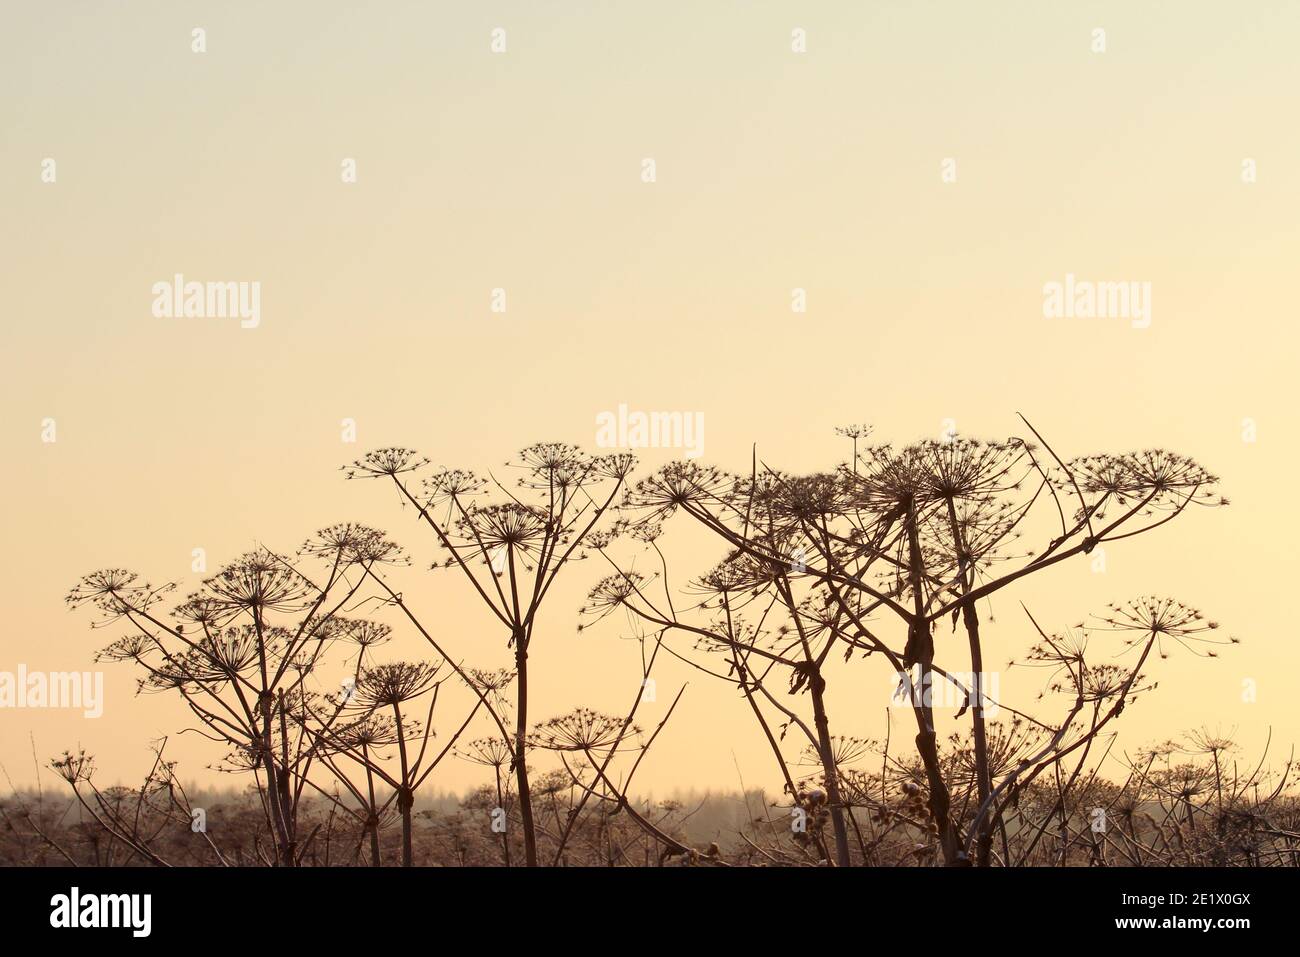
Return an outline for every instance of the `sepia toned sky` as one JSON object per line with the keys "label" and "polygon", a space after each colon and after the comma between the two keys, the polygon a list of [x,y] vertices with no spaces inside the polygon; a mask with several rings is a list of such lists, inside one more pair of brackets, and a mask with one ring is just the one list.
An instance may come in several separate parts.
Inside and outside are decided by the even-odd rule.
{"label": "sepia toned sky", "polygon": [[[52,4],[13,0],[0,31],[0,439],[6,546],[0,550],[0,670],[82,670],[112,637],[61,602],[79,574],[118,565],[192,588],[191,549],[204,548],[213,567],[260,543],[291,550],[317,527],[348,519],[386,528],[427,566],[434,544],[379,484],[343,483],[338,467],[383,444],[414,446],[439,464],[489,470],[534,440],[594,444],[596,416],[619,407],[704,414],[704,461],[744,469],[754,442],[768,463],[795,471],[829,468],[848,453],[834,426],[869,421],[885,441],[938,437],[948,421],[975,438],[1017,434],[1021,411],[1063,456],[1161,446],[1191,455],[1222,478],[1229,509],[1191,511],[1164,529],[1108,547],[1104,573],[1081,556],[993,599],[989,658],[1003,662],[1033,639],[1019,601],[1050,627],[1068,626],[1114,601],[1153,592],[1193,603],[1243,641],[1213,661],[1178,653],[1150,669],[1161,686],[1123,716],[1120,747],[1136,748],[1202,726],[1236,734],[1252,767],[1271,729],[1276,760],[1300,739],[1300,652],[1286,605],[1297,573],[1296,261],[1300,245],[1300,6],[1288,3],[819,2],[183,3]],[[651,727],[682,682],[691,684],[638,778],[644,790],[773,784],[776,771],[743,700],[676,661],[663,662]],[[0,710],[0,762],[17,783],[33,781],[32,759],[84,746],[110,779],[133,780],[148,770],[147,742],[187,724],[178,702],[136,695],[129,668],[107,666],[103,718],[68,711]],[[619,713],[636,693],[638,652],[612,625],[577,634],[577,607],[603,568],[575,564],[546,610],[533,645],[533,713],[539,720],[581,704]],[[453,649],[481,667],[508,665],[506,645],[459,579],[415,574],[404,585]],[[1151,283],[1152,323],[1043,317],[1043,286],[1066,278]],[[191,279],[261,283],[261,320],[155,318],[150,287],[179,272]],[[882,736],[888,679],[874,660],[835,670],[829,689],[833,733]],[[183,778],[208,781],[219,752],[191,737],[172,744]],[[1047,721],[1060,705],[1033,703],[1039,677],[1010,671],[1001,692]],[[703,571],[718,555],[667,530],[681,573]],[[434,781],[455,790],[483,779],[482,768],[452,762]],[[676,454],[647,449],[642,472]],[[341,420],[356,420],[356,444],[341,441]],[[506,289],[507,311],[490,310],[492,289]],[[807,312],[791,311],[792,289],[806,290]],[[191,51],[194,28],[206,30],[206,53]],[[806,53],[791,51],[794,29],[806,30]],[[506,30],[506,52],[489,48],[496,27]],[[392,653],[421,654],[408,635]]]}

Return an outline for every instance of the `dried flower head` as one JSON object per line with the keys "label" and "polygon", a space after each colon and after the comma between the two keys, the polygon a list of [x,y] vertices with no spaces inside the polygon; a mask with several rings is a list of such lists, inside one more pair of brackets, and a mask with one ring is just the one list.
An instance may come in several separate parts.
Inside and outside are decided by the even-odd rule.
{"label": "dried flower head", "polygon": [[1173,599],[1145,596],[1123,603],[1111,604],[1109,613],[1100,617],[1103,628],[1131,635],[1124,640],[1130,648],[1154,641],[1161,658],[1168,657],[1165,643],[1170,640],[1201,657],[1218,657],[1212,649],[1198,650],[1194,645],[1216,645],[1237,644],[1237,640],[1231,637],[1219,639],[1212,636],[1220,628],[1217,622],[1207,620],[1201,612]]}
{"label": "dried flower head", "polygon": [[394,662],[363,669],[356,684],[356,701],[363,706],[374,707],[399,705],[422,695],[434,686],[441,664],[426,662]]}
{"label": "dried flower head", "polygon": [[538,724],[529,736],[529,746],[547,750],[583,752],[605,751],[625,741],[628,737],[640,734],[640,729],[631,725],[624,731],[624,719],[602,714],[586,708],[579,708],[571,712]]}
{"label": "dried flower head", "polygon": [[363,458],[343,468],[347,479],[364,478],[391,477],[416,470],[428,464],[429,460],[421,456],[414,450],[397,447],[391,447],[368,452]]}

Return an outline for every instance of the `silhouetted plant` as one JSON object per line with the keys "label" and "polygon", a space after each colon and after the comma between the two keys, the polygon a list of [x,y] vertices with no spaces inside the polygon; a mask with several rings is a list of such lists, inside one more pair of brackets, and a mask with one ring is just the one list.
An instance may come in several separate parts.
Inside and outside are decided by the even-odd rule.
{"label": "silhouetted plant", "polygon": [[[140,691],[177,692],[200,723],[204,735],[231,748],[221,769],[255,776],[280,866],[297,866],[314,833],[300,842],[299,809],[306,790],[338,802],[316,782],[310,771],[319,761],[360,797],[343,774],[336,757],[343,753],[357,755],[354,745],[380,729],[364,721],[382,707],[394,713],[393,741],[402,755],[402,777],[393,779],[366,761],[378,739],[371,737],[361,762],[395,788],[404,823],[404,862],[409,863],[410,791],[432,770],[404,760],[408,729],[400,715],[400,703],[426,692],[434,679],[431,665],[367,665],[365,657],[388,637],[388,625],[344,617],[343,607],[361,598],[363,585],[376,579],[376,568],[403,562],[400,550],[378,530],[346,523],[321,530],[292,557],[261,548],[220,569],[163,618],[159,606],[175,585],[151,586],[123,569],[108,569],[84,577],[67,597],[71,607],[92,606],[100,613],[96,627],[126,625],[131,631],[99,652],[99,660],[131,662],[143,671]],[[352,693],[320,695],[308,681],[325,666],[330,651],[343,647],[356,652],[348,678],[362,692],[363,705],[350,705]],[[363,799],[364,812],[345,807],[373,836],[377,831],[377,808],[373,792]],[[83,764],[66,758],[58,767],[71,784],[86,780]],[[323,568],[322,574],[309,575],[299,560],[310,559]]]}
{"label": "silhouetted plant", "polygon": [[[1158,450],[1063,460],[1037,435],[981,443],[957,436],[905,446],[868,445],[869,427],[840,430],[852,442],[853,459],[827,471],[795,476],[754,462],[735,475],[692,461],[673,463],[629,487],[631,455],[590,456],[562,443],[530,446],[511,464],[523,471],[515,486],[445,468],[413,481],[430,463],[405,448],[374,451],[347,469],[348,478],[387,478],[447,554],[434,568],[457,568],[500,626],[514,668],[484,671],[466,666],[422,620],[386,570],[406,561],[384,533],[351,523],[322,529],[292,557],[259,548],[219,571],[164,615],[173,584],[154,586],[119,568],[88,574],[68,595],[69,604],[97,609],[97,625],[125,628],[98,656],[138,666],[140,691],[177,693],[198,720],[197,732],[228,749],[221,770],[252,775],[253,785],[221,842],[183,827],[196,810],[159,743],[153,768],[140,788],[98,788],[90,755],[67,753],[52,765],[71,788],[81,819],[64,830],[18,795],[0,809],[6,823],[21,829],[23,853],[111,863],[121,855],[162,867],[177,859],[232,864],[313,865],[399,854],[402,863],[542,862],[685,865],[1091,864],[1300,864],[1300,809],[1286,791],[1291,771],[1239,773],[1232,734],[1205,729],[1128,759],[1129,780],[1114,783],[1099,774],[1115,740],[1112,726],[1129,704],[1156,686],[1145,669],[1179,648],[1207,658],[1234,641],[1194,608],[1168,598],[1135,598],[1073,627],[1048,632],[1025,610],[1038,639],[1013,665],[1041,669],[1040,714],[998,700],[985,682],[986,620],[976,604],[1030,575],[1167,523],[1193,505],[1222,505],[1213,476],[1186,457]],[[684,687],[648,734],[635,724],[657,657],[664,650],[739,691],[777,762],[794,826],[747,806],[733,842],[693,844],[684,830],[695,810],[632,796],[638,768],[680,703]],[[641,685],[624,715],[580,708],[530,724],[528,660],[539,610],[564,565],[594,554],[609,565],[582,609],[588,622],[623,613],[641,649]],[[911,749],[892,746],[892,715],[880,742],[831,732],[830,656],[885,659],[916,729]],[[723,558],[677,591],[661,541],[667,521],[684,512],[721,545]],[[417,809],[417,793],[449,753],[490,769],[494,780],[466,796],[455,810]],[[403,617],[438,655],[434,661],[374,661],[393,629],[385,620],[351,617],[362,606]],[[444,684],[453,676],[474,698],[454,732],[433,747],[433,718]],[[939,745],[933,691],[952,688],[968,723]],[[654,570],[624,568],[619,553],[627,542],[654,555]],[[958,651],[939,639],[936,627],[945,621],[965,639]],[[457,746],[480,714],[492,730]],[[791,730],[804,742],[793,761],[783,745]],[[530,768],[530,754],[553,767]]]}
{"label": "silhouetted plant", "polygon": [[[575,447],[559,443],[542,443],[525,448],[511,465],[523,471],[512,491],[491,476],[482,478],[468,471],[442,469],[415,485],[410,478],[430,463],[411,450],[393,448],[371,452],[345,470],[348,478],[390,479],[403,501],[416,509],[417,517],[431,529],[447,555],[442,565],[460,570],[506,634],[506,645],[514,652],[514,731],[501,730],[512,751],[512,772],[515,776],[527,866],[538,864],[537,839],[528,778],[529,657],[537,614],[560,571],[573,559],[583,557],[582,543],[616,500],[635,461],[629,454],[590,457]],[[500,502],[484,503],[478,499],[491,491],[501,496]],[[390,597],[415,619],[394,591]]]}
{"label": "silhouetted plant", "polygon": [[[806,687],[813,696],[816,746],[825,763],[827,787],[839,791],[829,742],[821,665],[832,646],[887,658],[907,692],[917,726],[916,749],[925,772],[927,798],[945,863],[988,863],[1000,806],[989,765],[983,651],[977,602],[1031,574],[1166,523],[1190,506],[1226,504],[1213,490],[1216,478],[1186,457],[1158,450],[1062,461],[1030,426],[1036,442],[1018,438],[982,443],[956,436],[901,447],[864,445],[869,431],[861,426],[842,431],[853,441],[854,459],[832,471],[796,477],[754,462],[748,475],[731,475],[694,462],[675,462],[633,486],[623,504],[638,524],[657,530],[670,515],[683,512],[719,538],[733,554],[711,579],[727,593],[772,594],[807,649],[802,662],[776,655],[777,664],[797,669],[796,689]],[[931,692],[938,681],[957,683],[936,661],[934,626],[949,617],[964,624],[973,688],[960,687],[971,715],[976,814],[969,837],[960,835],[937,741]],[[594,592],[589,611],[618,603],[667,629],[684,627],[675,610],[655,607],[646,597],[645,582],[620,571]],[[1105,669],[1070,672],[1093,702],[1117,698],[1116,715],[1137,677],[1142,661],[1107,687]],[[1059,527],[1036,552],[1023,544],[1031,513],[1046,509]],[[906,631],[901,650],[877,635],[876,615],[885,614]],[[726,645],[738,643],[729,623],[722,628],[687,626]],[[844,818],[836,817],[837,860],[848,860]],[[806,640],[809,633],[827,638],[817,652]],[[845,802],[832,792],[830,805],[837,810]],[[1186,640],[1196,633],[1182,626],[1177,632]],[[731,599],[722,599],[722,610],[730,617]],[[1163,613],[1177,616],[1177,605],[1166,605]]]}

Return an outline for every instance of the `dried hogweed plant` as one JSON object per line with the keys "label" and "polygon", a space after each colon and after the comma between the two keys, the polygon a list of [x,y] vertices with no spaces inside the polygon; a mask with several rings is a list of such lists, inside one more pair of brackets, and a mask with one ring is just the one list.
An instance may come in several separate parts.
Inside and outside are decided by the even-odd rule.
{"label": "dried hogweed plant", "polygon": [[[631,455],[590,456],[562,443],[531,445],[509,463],[516,481],[439,468],[407,448],[373,451],[346,469],[347,478],[385,481],[444,553],[433,569],[451,570],[481,602],[511,658],[508,669],[473,669],[395,582],[404,553],[382,533],[354,523],[327,527],[289,556],[259,548],[210,576],[183,600],[121,568],[86,575],[67,599],[97,612],[96,625],[123,631],[99,656],[138,667],[140,692],[178,694],[196,720],[193,730],[226,750],[219,769],[248,775],[251,841],[195,830],[187,843],[175,836],[198,810],[157,743],[153,768],[140,788],[99,788],[91,756],[69,752],[53,764],[72,790],[83,821],[73,842],[28,801],[0,807],[37,852],[73,860],[84,845],[102,859],[277,865],[415,862],[714,866],[1300,864],[1300,811],[1286,789],[1292,768],[1239,767],[1234,734],[1204,729],[1135,755],[1117,755],[1115,724],[1129,706],[1156,689],[1152,666],[1179,651],[1210,659],[1234,641],[1196,609],[1164,596],[1125,600],[1067,628],[1045,629],[1024,604],[1010,624],[993,615],[1005,588],[1163,526],[1192,508],[1223,505],[1215,477],[1189,458],[1160,450],[1064,459],[1025,421],[1026,435],[986,442],[955,435],[900,446],[873,443],[868,425],[840,429],[852,449],[848,460],[811,475],[784,472],[757,459],[734,475],[688,459],[633,481]],[[696,808],[635,797],[639,769],[680,703],[685,685],[646,731],[636,721],[663,654],[732,689],[770,755],[782,796],[749,795],[728,847],[687,836]],[[624,710],[610,715],[579,706],[541,722],[531,714],[529,658],[540,611],[565,566],[590,557],[602,566],[582,608],[580,629],[617,626],[640,645],[640,685]],[[418,810],[418,796],[449,754],[487,770],[491,779],[451,811]],[[1008,666],[1042,679],[1036,703],[1006,701],[988,666],[990,640],[1026,631],[1033,637]],[[669,574],[674,528],[685,521],[714,544],[719,557],[701,573],[676,583]],[[429,646],[431,659],[377,659],[398,626]],[[868,739],[845,732],[866,713],[884,714],[885,735]],[[1112,781],[1102,768],[1119,764],[1127,779]]]}

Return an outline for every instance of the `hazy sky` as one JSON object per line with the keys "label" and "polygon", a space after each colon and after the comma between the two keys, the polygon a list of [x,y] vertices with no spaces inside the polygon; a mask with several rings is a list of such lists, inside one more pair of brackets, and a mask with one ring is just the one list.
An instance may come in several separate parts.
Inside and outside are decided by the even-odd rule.
{"label": "hazy sky", "polygon": [[[743,469],[753,442],[771,463],[797,471],[829,467],[847,451],[833,426],[867,420],[889,441],[939,436],[947,419],[972,437],[1015,434],[1023,411],[1064,456],[1161,445],[1193,456],[1222,477],[1229,510],[1196,510],[1156,533],[1110,547],[1104,574],[1080,557],[996,599],[989,658],[1002,662],[1032,637],[1018,601],[1055,628],[1139,593],[1170,594],[1202,608],[1244,642],[1214,662],[1178,654],[1150,669],[1162,686],[1123,716],[1121,744],[1133,748],[1203,725],[1237,733],[1251,762],[1272,726],[1275,758],[1296,742],[1299,651],[1283,608],[1296,580],[1296,264],[1300,241],[1300,5],[1292,3],[996,3],[556,2],[539,3],[7,3],[0,38],[0,288],[4,292],[0,420],[7,547],[0,554],[0,669],[81,670],[110,638],[61,604],[79,574],[110,564],[193,585],[191,549],[204,547],[214,567],[259,542],[289,550],[319,526],[350,519],[387,528],[426,565],[434,545],[381,486],[342,482],[338,467],[374,446],[413,445],[440,464],[492,469],[520,446],[548,438],[593,445],[596,415],[619,407],[703,413],[706,461]],[[659,671],[660,709],[683,680],[692,684],[641,774],[644,788],[772,783],[775,771],[751,716],[735,693],[671,660]],[[176,701],[136,697],[130,668],[107,667],[103,718],[50,710],[0,710],[0,762],[18,782],[32,779],[32,761],[77,745],[97,754],[107,777],[143,774],[149,739],[186,725]],[[540,719],[581,704],[618,712],[635,692],[637,651],[611,628],[578,636],[576,608],[601,568],[573,566],[533,644],[533,713]],[[480,666],[508,665],[506,645],[457,578],[413,576],[406,587],[456,650]],[[190,279],[260,282],[260,321],[156,318],[151,286],[180,273]],[[1044,318],[1043,286],[1066,278],[1151,283],[1151,321]],[[835,672],[830,689],[834,733],[880,736],[886,679],[875,660]],[[220,752],[178,742],[182,776],[195,775]],[[452,763],[436,781],[447,788],[482,780],[481,768]],[[1014,703],[1032,703],[1034,683],[1009,673],[1001,687]],[[715,556],[680,545],[678,568],[701,572]],[[356,444],[340,440],[344,418],[356,420]],[[807,312],[791,311],[793,289],[806,289]],[[495,288],[506,289],[507,312],[490,310]],[[493,28],[505,29],[506,52],[491,51]],[[806,30],[806,53],[792,51],[793,30]],[[193,29],[205,29],[206,52],[193,52]],[[643,470],[676,454],[649,450]],[[420,654],[405,637],[390,653]]]}

